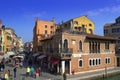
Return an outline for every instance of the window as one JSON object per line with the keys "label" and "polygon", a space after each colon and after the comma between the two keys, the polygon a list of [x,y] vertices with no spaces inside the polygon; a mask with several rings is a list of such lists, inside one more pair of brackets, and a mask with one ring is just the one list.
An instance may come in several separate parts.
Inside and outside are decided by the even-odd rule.
{"label": "window", "polygon": [[110,63],[110,58],[106,57],[105,59],[105,63],[108,64]]}
{"label": "window", "polygon": [[99,60],[99,64],[101,64],[100,58]]}
{"label": "window", "polygon": [[49,32],[52,34],[52,31]]}
{"label": "window", "polygon": [[79,50],[82,51],[82,41],[80,39],[79,44]]}
{"label": "window", "polygon": [[84,23],[83,25],[82,23],[82,27],[85,27]]}
{"label": "window", "polygon": [[98,59],[96,59],[96,65],[98,65]]}
{"label": "window", "polygon": [[75,27],[75,30],[77,30],[77,27]]}
{"label": "window", "polygon": [[105,29],[104,32],[104,34],[108,34],[108,29]]}
{"label": "window", "polygon": [[92,26],[91,22],[90,24],[89,22],[89,26]]}
{"label": "window", "polygon": [[89,65],[92,66],[92,60],[89,60]]}
{"label": "window", "polygon": [[45,34],[47,34],[47,30],[45,30]]}
{"label": "window", "polygon": [[95,65],[95,60],[93,58],[93,65]]}
{"label": "window", "polygon": [[47,28],[47,25],[45,25],[45,28]]}
{"label": "window", "polygon": [[83,67],[83,60],[79,60],[79,67]]}
{"label": "window", "polygon": [[93,33],[92,29],[89,29],[91,35],[92,33],[93,35]]}
{"label": "window", "polygon": [[78,21],[73,21],[75,22],[73,23],[78,25]]}
{"label": "window", "polygon": [[51,30],[53,27],[54,26],[51,26]]}
{"label": "window", "polygon": [[92,66],[97,66],[101,64],[100,62],[100,58],[93,58],[89,59],[89,65]]}
{"label": "window", "polygon": [[78,27],[78,30],[81,31],[81,27]]}
{"label": "window", "polygon": [[89,44],[89,52],[92,53],[100,53],[100,42],[94,41],[96,42],[90,41]]}
{"label": "window", "polygon": [[64,41],[64,49],[68,49],[68,40],[66,38]]}
{"label": "window", "polygon": [[105,42],[105,50],[109,50],[109,42]]}

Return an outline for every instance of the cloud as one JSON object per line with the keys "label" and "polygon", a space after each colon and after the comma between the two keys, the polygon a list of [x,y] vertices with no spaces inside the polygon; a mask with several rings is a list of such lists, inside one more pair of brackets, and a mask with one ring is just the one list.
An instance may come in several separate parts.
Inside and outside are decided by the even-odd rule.
{"label": "cloud", "polygon": [[[90,16],[96,16],[100,14],[109,13],[120,13],[120,5],[113,5],[115,6],[111,6],[98,9],[85,12],[85,14],[89,15]],[[119,1],[120,1],[120,0],[119,0]]]}

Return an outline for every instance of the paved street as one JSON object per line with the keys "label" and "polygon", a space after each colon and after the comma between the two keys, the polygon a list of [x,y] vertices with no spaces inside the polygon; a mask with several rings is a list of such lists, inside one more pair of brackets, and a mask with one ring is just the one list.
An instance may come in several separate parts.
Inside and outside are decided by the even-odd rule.
{"label": "paved street", "polygon": [[[23,69],[19,68],[17,70],[17,75],[16,79],[14,79],[13,74],[13,67],[7,66],[6,69],[9,69],[11,74],[10,79],[11,80],[63,80],[62,77],[63,76],[58,75],[54,75],[49,73],[43,72],[42,71],[42,75],[39,77],[38,75],[36,78],[28,77],[25,76],[26,72],[26,68],[21,68]],[[104,70],[99,70],[101,71],[90,72],[86,73],[82,73],[74,75],[67,75],[67,80],[90,80],[90,78],[97,76],[103,75],[105,72]],[[107,70],[108,73],[120,72],[120,68],[115,68],[113,69]],[[25,79],[22,79],[23,78]]]}
{"label": "paved street", "polygon": [[11,67],[7,66],[6,69],[10,70],[10,75],[11,73],[10,80],[23,80],[21,79],[24,78],[26,80],[62,80],[62,76],[58,75],[52,75],[49,73],[42,72],[42,75],[39,77],[38,75],[36,78],[28,77],[25,76],[26,72],[26,68],[22,68],[21,70],[21,68],[17,68],[17,74],[16,79],[14,79],[13,71],[13,67]]}

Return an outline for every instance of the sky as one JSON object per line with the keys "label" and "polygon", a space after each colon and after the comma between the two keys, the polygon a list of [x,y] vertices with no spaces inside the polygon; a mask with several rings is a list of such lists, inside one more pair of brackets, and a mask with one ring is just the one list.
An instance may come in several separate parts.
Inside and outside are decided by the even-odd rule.
{"label": "sky", "polygon": [[116,18],[120,16],[120,0],[0,0],[0,19],[2,20],[2,24],[6,26],[6,27],[10,27],[14,29],[16,34],[19,36],[17,37],[22,37],[23,41],[25,42],[32,41],[33,39],[33,29],[35,25],[35,19],[37,16],[39,20],[42,20],[51,21],[53,17],[54,19],[55,17],[56,23],[61,23],[61,21],[65,21],[64,22],[70,19],[78,17],[83,15],[87,15],[89,19],[93,21],[95,25],[95,34],[99,35],[103,35],[103,28],[104,24],[109,23],[114,23]]}

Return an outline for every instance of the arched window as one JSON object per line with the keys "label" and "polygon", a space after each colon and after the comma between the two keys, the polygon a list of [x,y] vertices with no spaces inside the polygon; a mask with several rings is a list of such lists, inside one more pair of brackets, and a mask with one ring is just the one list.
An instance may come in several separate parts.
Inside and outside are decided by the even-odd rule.
{"label": "arched window", "polygon": [[68,49],[68,40],[66,38],[64,41],[64,49]]}
{"label": "arched window", "polygon": [[83,65],[83,61],[81,60],[79,60],[79,67],[82,67]]}
{"label": "arched window", "polygon": [[93,58],[93,67],[95,64],[95,60]]}
{"label": "arched window", "polygon": [[80,39],[79,44],[79,50],[82,51],[82,41]]}
{"label": "arched window", "polygon": [[89,63],[90,67],[92,64],[92,60],[90,58]]}

